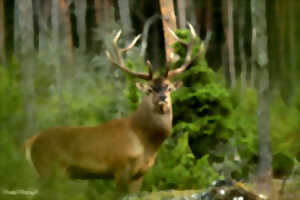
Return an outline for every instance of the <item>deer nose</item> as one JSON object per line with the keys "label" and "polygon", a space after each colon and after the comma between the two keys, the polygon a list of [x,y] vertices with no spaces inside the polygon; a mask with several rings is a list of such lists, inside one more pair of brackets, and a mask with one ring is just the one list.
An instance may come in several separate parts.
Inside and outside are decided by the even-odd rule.
{"label": "deer nose", "polygon": [[162,95],[159,95],[159,100],[161,101],[165,101],[166,100],[166,96],[164,94],[160,94]]}

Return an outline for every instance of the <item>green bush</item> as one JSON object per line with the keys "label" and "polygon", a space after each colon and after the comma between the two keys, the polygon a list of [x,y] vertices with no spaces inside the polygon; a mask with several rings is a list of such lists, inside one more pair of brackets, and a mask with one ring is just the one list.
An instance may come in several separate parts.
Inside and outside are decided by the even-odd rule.
{"label": "green bush", "polygon": [[[225,86],[224,81],[220,75],[207,66],[205,59],[205,51],[201,46],[201,42],[197,39],[193,47],[193,57],[200,53],[200,58],[194,61],[191,67],[183,73],[177,78],[184,82],[183,88],[173,94],[174,121],[173,134],[173,139],[183,134],[188,133],[188,143],[191,150],[197,159],[207,159],[214,170],[218,171],[220,175],[239,179],[248,177],[250,174],[254,173],[257,162],[257,157],[258,153],[257,148],[256,123],[256,92],[249,90],[242,97],[237,91],[229,91]],[[184,59],[186,53],[186,49],[181,43],[175,43],[174,50],[181,58],[173,67],[177,67],[181,65]],[[187,30],[176,31],[176,35],[187,42],[191,40],[191,36]]]}
{"label": "green bush", "polygon": [[185,136],[180,137],[176,143],[168,142],[164,144],[160,150],[158,155],[157,160],[153,168],[146,174],[144,182],[144,189],[149,190],[155,190],[178,189],[194,189],[206,187],[211,184],[213,180],[220,178],[218,174],[212,167],[208,160],[209,155],[205,155],[200,159],[196,159],[192,153],[189,147],[188,142],[188,134],[183,135]]}
{"label": "green bush", "polygon": [[[217,142],[227,141],[231,136],[226,129],[226,119],[230,113],[232,108],[230,100],[230,95],[223,85],[222,79],[208,67],[204,59],[205,53],[203,47],[201,50],[201,45],[199,40],[196,41],[193,47],[193,57],[200,53],[200,59],[195,60],[191,67],[178,78],[183,81],[184,85],[180,90],[173,95],[174,119],[174,132],[189,132],[189,143],[194,154],[198,158],[199,158],[209,153],[213,146]],[[181,58],[175,65],[175,67],[182,64],[184,57],[185,59],[186,49],[181,43],[176,43],[174,46],[174,50]],[[190,36],[189,32],[180,31],[176,34],[181,38],[188,42],[191,36]]]}

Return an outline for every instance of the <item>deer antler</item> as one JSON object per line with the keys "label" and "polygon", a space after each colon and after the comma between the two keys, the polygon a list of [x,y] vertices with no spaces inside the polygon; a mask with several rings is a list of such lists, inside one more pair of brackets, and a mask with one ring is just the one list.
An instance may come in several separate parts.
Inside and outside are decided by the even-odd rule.
{"label": "deer antler", "polygon": [[177,41],[182,44],[186,46],[187,50],[186,56],[184,62],[179,68],[172,70],[170,70],[168,66],[165,74],[165,77],[171,78],[181,73],[185,70],[186,70],[189,65],[197,58],[200,56],[194,56],[196,57],[192,58],[192,46],[194,42],[196,37],[196,33],[193,27],[189,22],[188,24],[189,28],[192,35],[192,40],[189,42],[187,42],[180,38],[170,29],[168,29],[169,31],[175,39]]}
{"label": "deer antler", "polygon": [[118,61],[118,62],[114,60],[109,52],[110,51],[106,51],[106,55],[110,62],[114,64],[119,67],[119,68],[125,72],[130,74],[138,78],[146,80],[151,80],[152,78],[152,66],[150,62],[148,60],[147,62],[148,70],[149,70],[148,74],[144,73],[140,73],[131,71],[130,69],[126,67],[125,62],[122,56],[123,56],[123,53],[129,50],[134,47],[134,46],[140,37],[142,35],[140,34],[134,38],[134,40],[125,48],[119,48],[117,44],[122,32],[121,29],[117,34],[113,40],[113,43],[114,49],[117,55]]}

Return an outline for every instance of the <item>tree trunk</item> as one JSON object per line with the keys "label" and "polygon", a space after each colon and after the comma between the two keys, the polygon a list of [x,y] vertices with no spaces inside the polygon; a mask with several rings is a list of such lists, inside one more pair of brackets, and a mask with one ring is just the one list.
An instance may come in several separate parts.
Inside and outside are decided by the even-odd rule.
{"label": "tree trunk", "polygon": [[168,63],[172,61],[173,54],[173,50],[171,46],[175,41],[174,37],[172,35],[168,29],[170,29],[174,31],[176,30],[176,19],[175,15],[174,8],[173,0],[160,0],[160,7],[162,18],[164,35],[165,45],[166,58],[166,62]]}
{"label": "tree trunk", "polygon": [[257,72],[256,67],[256,59],[254,55],[256,55],[256,29],[254,26],[252,29],[251,47],[251,55],[252,53],[251,62],[251,72],[250,83],[251,87],[255,88],[255,83],[257,78],[256,77]]}
{"label": "tree trunk", "polygon": [[63,55],[62,59],[64,62],[71,63],[73,59],[72,56],[73,41],[72,40],[72,31],[71,26],[70,15],[67,0],[59,0],[59,25],[60,35],[59,40],[60,38],[60,43],[63,45],[62,50]]}
{"label": "tree trunk", "polygon": [[296,34],[297,34],[295,29],[296,23],[297,25],[295,18],[295,2],[293,1],[289,1],[289,20],[288,18],[289,24],[289,35],[290,53],[291,80],[291,91],[292,95],[294,95],[296,91],[296,87],[297,75],[297,43]]}
{"label": "tree trunk", "polygon": [[188,12],[186,12],[186,21],[190,22],[191,24],[195,25],[197,24],[196,20],[196,16],[194,10],[195,10],[194,7],[195,9],[195,4],[193,0],[189,0],[185,2],[186,6],[186,11],[190,11]]}
{"label": "tree trunk", "polygon": [[204,21],[204,17],[203,13],[204,13],[203,9],[204,5],[204,1],[194,0],[193,3],[194,4],[192,9],[193,9],[195,14],[196,28],[197,33],[199,33],[201,39],[201,32],[202,34],[204,27],[203,29],[204,25],[203,27]]}
{"label": "tree trunk", "polygon": [[206,35],[208,35],[211,31],[212,33],[213,19],[213,1],[211,0],[206,0],[206,17],[205,15],[206,21],[205,19],[206,23]]}
{"label": "tree trunk", "polygon": [[75,73],[75,70],[72,65],[73,60],[73,56],[72,47],[73,47],[72,38],[71,24],[70,20],[69,9],[66,0],[53,0],[52,3],[52,39],[53,45],[58,57],[57,61],[55,65],[56,69],[56,82],[59,87],[63,84],[64,80],[67,82],[72,79]]}
{"label": "tree trunk", "polygon": [[244,91],[246,87],[247,79],[247,60],[245,50],[245,37],[244,33],[245,27],[245,20],[246,6],[245,2],[241,1],[239,3],[240,10],[239,17],[238,22],[239,20],[239,42],[238,40],[239,46],[240,59],[241,67],[241,92],[245,92]]}
{"label": "tree trunk", "polygon": [[54,45],[56,49],[60,49],[61,57],[60,59],[65,62],[67,61],[71,61],[72,55],[72,39],[71,24],[70,20],[69,11],[66,0],[53,0],[52,3],[52,39],[54,43]]}
{"label": "tree trunk", "polygon": [[[36,1],[39,2],[38,9],[38,16],[39,14],[38,21],[39,28],[38,41],[38,46],[40,57],[44,62],[48,62],[49,56],[49,48],[51,48],[51,40],[50,21],[51,11],[52,5],[51,1],[44,1],[42,2],[38,0]],[[54,16],[53,20],[56,19]],[[56,30],[58,31],[58,27]],[[55,2],[57,1],[52,1]]]}
{"label": "tree trunk", "polygon": [[253,55],[254,60],[258,67],[259,76],[258,83],[258,108],[257,113],[258,119],[259,153],[258,178],[258,190],[262,193],[266,195],[271,199],[275,199],[271,196],[272,192],[272,158],[271,145],[269,121],[269,74],[267,66],[268,66],[267,43],[267,34],[266,11],[266,0],[251,0],[252,22],[252,26],[256,33],[255,47],[255,51]]}
{"label": "tree trunk", "polygon": [[119,9],[120,13],[120,18],[122,29],[126,37],[133,31],[131,19],[129,5],[129,1],[127,0],[118,0]]}
{"label": "tree trunk", "polygon": [[95,5],[96,19],[96,23],[98,27],[102,28],[106,32],[110,32],[112,27],[112,23],[114,20],[114,13],[113,4],[112,0],[95,0]]}
{"label": "tree trunk", "polygon": [[[156,22],[156,20],[160,19],[160,16],[158,15],[154,15],[149,18],[148,18],[144,24],[143,32],[142,37],[142,41],[140,55],[145,61],[146,55],[146,53],[147,47],[149,43],[149,35],[151,26]],[[154,34],[151,34],[151,41],[154,47],[153,46],[152,50],[155,49],[154,52],[158,52],[157,51],[157,46],[159,43],[159,41],[157,35],[157,28],[155,30],[155,28],[151,30],[153,30]],[[151,55],[155,55],[155,53],[154,54]],[[153,64],[155,64],[154,62]],[[156,64],[158,64],[157,62]]]}
{"label": "tree trunk", "polygon": [[5,22],[4,24],[5,20],[4,7],[4,0],[0,0],[0,63],[4,62],[6,56],[5,55]]}
{"label": "tree trunk", "polygon": [[113,25],[115,20],[114,9],[113,5],[114,5],[112,0],[95,0],[95,13],[96,17],[97,35],[94,40],[92,45],[94,50],[98,52],[104,50],[102,49],[106,47],[103,45],[107,40],[107,35],[111,34],[113,30]]}
{"label": "tree trunk", "polygon": [[31,58],[34,51],[34,46],[33,23],[33,16],[32,1],[16,0],[15,3],[15,46],[15,52],[17,56],[21,62],[21,80],[23,96],[24,121],[25,121],[24,127],[24,131],[20,137],[21,143],[28,137],[34,134],[36,130],[35,122],[36,122],[35,94],[34,87],[34,73],[33,66],[34,64]]}
{"label": "tree trunk", "polygon": [[86,50],[86,14],[87,4],[86,0],[75,0],[75,12],[77,20],[77,31],[79,38],[79,49],[83,52],[87,51]]}
{"label": "tree trunk", "polygon": [[233,11],[233,0],[227,0],[227,11],[228,27],[226,33],[226,38],[228,47],[229,63],[230,84],[230,87],[233,88],[236,86],[236,80],[235,63],[234,44],[234,30]]}
{"label": "tree trunk", "polygon": [[184,0],[177,0],[177,4],[178,16],[178,22],[179,20],[178,24],[180,29],[182,29],[186,27],[186,1]]}
{"label": "tree trunk", "polygon": [[52,31],[52,42],[53,42],[56,49],[58,48],[59,42],[59,7],[58,0],[53,0],[52,3],[52,11],[51,13],[52,17],[51,21]]}

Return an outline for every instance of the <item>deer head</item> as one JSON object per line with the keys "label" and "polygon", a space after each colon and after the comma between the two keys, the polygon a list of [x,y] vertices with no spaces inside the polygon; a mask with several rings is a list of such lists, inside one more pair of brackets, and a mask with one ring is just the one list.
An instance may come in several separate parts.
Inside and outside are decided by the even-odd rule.
{"label": "deer head", "polygon": [[185,59],[183,63],[179,68],[172,70],[169,69],[169,64],[167,64],[166,70],[164,74],[159,76],[155,78],[153,75],[152,66],[151,62],[147,59],[148,73],[138,73],[133,71],[126,67],[125,62],[122,54],[134,47],[141,35],[139,35],[125,48],[118,48],[118,41],[121,35],[121,29],[114,38],[113,43],[114,49],[118,60],[114,60],[111,55],[107,50],[106,55],[111,62],[125,72],[134,76],[140,79],[146,80],[148,82],[137,82],[136,84],[137,88],[145,94],[149,98],[151,98],[152,106],[154,111],[161,114],[169,113],[171,106],[171,101],[170,94],[181,86],[183,82],[179,81],[172,82],[171,79],[178,75],[186,70],[197,56],[192,59],[192,46],[196,37],[195,31],[189,23],[189,27],[192,34],[192,39],[189,43],[177,37],[175,33],[169,29],[169,30],[175,39],[186,47],[187,51]]}

